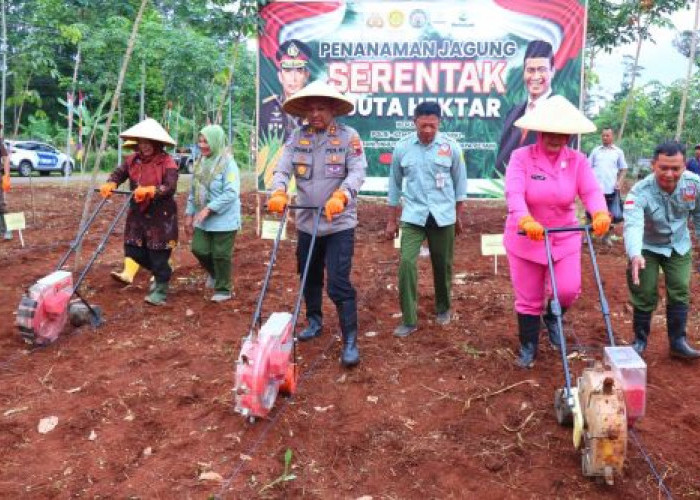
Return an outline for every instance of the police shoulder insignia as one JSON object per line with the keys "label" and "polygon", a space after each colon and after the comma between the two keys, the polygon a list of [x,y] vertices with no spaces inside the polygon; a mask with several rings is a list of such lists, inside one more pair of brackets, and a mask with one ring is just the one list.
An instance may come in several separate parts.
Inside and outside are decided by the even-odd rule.
{"label": "police shoulder insignia", "polygon": [[442,143],[439,147],[438,151],[438,155],[443,156],[451,156],[451,148],[449,144],[450,143]]}

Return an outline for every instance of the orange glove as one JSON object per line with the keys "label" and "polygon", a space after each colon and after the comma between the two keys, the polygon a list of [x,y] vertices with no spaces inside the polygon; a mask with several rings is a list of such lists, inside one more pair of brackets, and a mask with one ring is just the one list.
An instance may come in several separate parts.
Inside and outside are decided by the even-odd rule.
{"label": "orange glove", "polygon": [[592,224],[591,225],[595,236],[601,237],[605,236],[608,232],[612,221],[610,216],[607,211],[598,211],[593,214]]}
{"label": "orange glove", "polygon": [[134,191],[134,198],[137,203],[140,203],[152,199],[155,195],[156,186],[138,186]]}
{"label": "orange glove", "polygon": [[2,178],[2,188],[3,192],[9,192],[10,190],[10,176],[5,174]]}
{"label": "orange glove", "polygon": [[103,198],[107,198],[111,196],[113,190],[117,189],[117,184],[113,182],[108,182],[100,186],[100,194]]}
{"label": "orange glove", "polygon": [[268,201],[267,206],[267,210],[272,213],[276,213],[280,214],[283,212],[288,201],[287,195],[285,191],[280,189],[272,193],[272,194]]}
{"label": "orange glove", "polygon": [[334,215],[342,213],[346,205],[348,200],[347,196],[343,190],[335,190],[330,199],[325,203],[325,209],[326,215],[328,222],[331,222]]}
{"label": "orange glove", "polygon": [[518,223],[518,227],[525,232],[528,238],[534,241],[540,241],[544,239],[544,227],[539,223],[532,217],[532,216],[528,215],[521,218]]}

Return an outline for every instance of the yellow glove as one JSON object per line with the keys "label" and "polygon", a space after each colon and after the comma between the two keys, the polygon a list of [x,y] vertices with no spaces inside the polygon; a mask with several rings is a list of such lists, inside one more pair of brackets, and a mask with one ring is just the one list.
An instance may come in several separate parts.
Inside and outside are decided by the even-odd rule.
{"label": "yellow glove", "polygon": [[113,191],[117,188],[117,184],[113,182],[108,182],[100,186],[99,191],[100,189],[100,194],[103,198],[107,198],[111,196],[112,192]]}
{"label": "yellow glove", "polygon": [[287,195],[284,190],[278,190],[273,192],[267,203],[267,210],[272,213],[282,213],[284,210],[288,200]]}
{"label": "yellow glove", "polygon": [[606,235],[609,230],[611,223],[611,217],[607,211],[598,211],[593,214],[592,224],[591,225],[595,236],[602,237]]}
{"label": "yellow glove", "polygon": [[528,238],[534,241],[540,241],[544,239],[544,227],[539,223],[532,217],[532,216],[528,215],[521,218],[518,223],[518,227],[525,232]]}
{"label": "yellow glove", "polygon": [[2,178],[2,188],[3,192],[9,192],[10,190],[10,176],[5,174]]}
{"label": "yellow glove", "polygon": [[328,222],[331,222],[334,215],[342,213],[346,205],[348,200],[347,196],[343,190],[335,190],[330,199],[325,203],[325,209],[326,215]]}
{"label": "yellow glove", "polygon": [[143,202],[153,198],[155,195],[156,186],[138,186],[134,191],[134,198],[137,203]]}

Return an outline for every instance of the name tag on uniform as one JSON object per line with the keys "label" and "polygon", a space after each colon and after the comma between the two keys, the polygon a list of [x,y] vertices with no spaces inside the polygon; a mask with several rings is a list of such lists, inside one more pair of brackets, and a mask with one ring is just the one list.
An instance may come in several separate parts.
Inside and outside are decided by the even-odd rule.
{"label": "name tag on uniform", "polygon": [[535,180],[539,180],[543,181],[546,180],[546,177],[542,175],[538,174],[533,174],[532,176],[531,174],[531,179]]}
{"label": "name tag on uniform", "polygon": [[439,189],[443,189],[445,186],[447,174],[442,172],[438,172],[435,176],[436,182],[436,187]]}

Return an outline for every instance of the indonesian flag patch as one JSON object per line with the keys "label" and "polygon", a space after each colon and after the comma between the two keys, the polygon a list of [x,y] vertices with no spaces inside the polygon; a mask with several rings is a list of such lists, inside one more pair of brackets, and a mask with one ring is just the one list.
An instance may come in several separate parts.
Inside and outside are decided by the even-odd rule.
{"label": "indonesian flag patch", "polygon": [[682,189],[682,195],[683,201],[690,202],[695,201],[697,194],[697,190],[695,186],[696,185],[688,185]]}
{"label": "indonesian flag patch", "polygon": [[630,195],[629,194],[624,203],[624,209],[626,210],[635,208],[635,202],[634,198]]}

